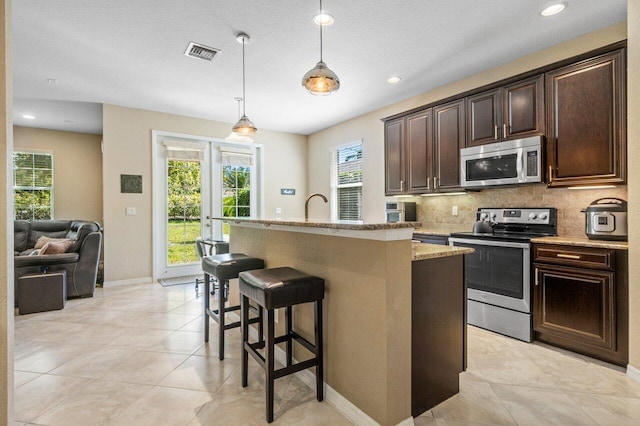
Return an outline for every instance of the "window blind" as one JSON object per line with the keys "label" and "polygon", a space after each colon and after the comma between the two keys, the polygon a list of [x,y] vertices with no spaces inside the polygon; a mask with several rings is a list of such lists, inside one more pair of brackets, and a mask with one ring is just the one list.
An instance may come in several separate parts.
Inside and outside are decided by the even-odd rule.
{"label": "window blind", "polygon": [[250,149],[236,147],[226,146],[220,146],[221,160],[222,165],[245,166],[254,166],[254,151]]}
{"label": "window blind", "polygon": [[166,150],[167,159],[170,160],[204,161],[204,155],[206,148],[206,143],[175,140],[166,139],[162,142]]}

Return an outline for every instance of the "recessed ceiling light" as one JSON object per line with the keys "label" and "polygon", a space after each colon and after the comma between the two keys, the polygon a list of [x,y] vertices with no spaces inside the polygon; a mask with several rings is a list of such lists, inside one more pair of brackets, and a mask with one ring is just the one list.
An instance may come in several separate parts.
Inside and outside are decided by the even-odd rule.
{"label": "recessed ceiling light", "polygon": [[324,26],[328,26],[332,25],[335,21],[335,19],[332,15],[325,12],[322,12],[314,16],[313,20],[315,24]]}
{"label": "recessed ceiling light", "polygon": [[34,120],[36,117],[30,114],[24,114],[23,113],[22,118],[32,120]]}
{"label": "recessed ceiling light", "polygon": [[397,76],[393,75],[395,76],[390,76],[387,80],[388,83],[390,84],[394,84],[398,83],[401,79],[401,77]]}
{"label": "recessed ceiling light", "polygon": [[564,3],[558,3],[552,4],[548,6],[540,12],[541,15],[546,17],[549,16],[555,15],[561,12],[566,8],[567,4],[563,2]]}
{"label": "recessed ceiling light", "polygon": [[50,84],[56,84],[58,83],[57,79],[53,78],[47,78],[46,81]]}

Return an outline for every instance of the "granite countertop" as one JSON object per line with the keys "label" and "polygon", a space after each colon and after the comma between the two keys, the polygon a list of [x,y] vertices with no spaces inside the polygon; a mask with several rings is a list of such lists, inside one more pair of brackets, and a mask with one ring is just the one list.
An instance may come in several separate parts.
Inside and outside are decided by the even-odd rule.
{"label": "granite countertop", "polygon": [[444,236],[448,237],[453,233],[463,232],[467,232],[473,227],[468,227],[463,228],[441,229],[434,229],[428,228],[418,227],[414,229],[414,233],[418,234],[427,235],[440,236]]}
{"label": "granite countertop", "polygon": [[359,221],[338,221],[330,222],[306,221],[303,219],[260,219],[238,218],[226,218],[216,217],[212,219],[225,221],[234,224],[247,223],[260,224],[267,226],[273,225],[299,227],[314,228],[341,229],[363,231],[386,230],[394,229],[413,228],[419,227],[423,224],[419,222],[377,223],[366,223]]}
{"label": "granite countertop", "polygon": [[530,242],[535,243],[563,245],[611,249],[628,250],[628,242],[624,241],[616,241],[592,240],[585,237],[573,237],[552,236],[548,237],[533,238]]}
{"label": "granite countertop", "polygon": [[475,249],[464,247],[455,247],[424,243],[412,243],[412,261],[424,260],[443,257],[454,256],[473,253]]}

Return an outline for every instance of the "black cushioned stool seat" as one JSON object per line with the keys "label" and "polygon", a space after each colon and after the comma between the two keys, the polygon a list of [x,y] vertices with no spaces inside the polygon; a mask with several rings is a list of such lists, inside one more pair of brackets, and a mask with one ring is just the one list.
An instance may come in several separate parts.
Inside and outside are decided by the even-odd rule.
{"label": "black cushioned stool seat", "polygon": [[[288,267],[275,268],[249,271],[239,273],[239,286],[241,309],[242,359],[242,387],[248,386],[248,354],[252,356],[266,372],[266,422],[273,422],[274,400],[274,380],[281,377],[315,366],[316,370],[316,392],[318,401],[323,401],[322,301],[324,297],[324,279]],[[292,330],[292,305],[314,302],[314,330],[315,340],[314,345]],[[266,342],[262,340],[260,333],[258,342],[249,343],[249,300],[255,301],[259,310],[266,309],[266,330],[264,334]],[[275,308],[285,308],[285,334],[275,338],[274,325],[274,312]],[[311,359],[293,364],[293,339],[315,355]],[[274,365],[274,354],[275,344],[286,342],[286,366],[276,371]],[[264,348],[264,357],[256,350]]]}
{"label": "black cushioned stool seat", "polygon": [[[251,257],[241,253],[226,253],[210,256],[206,256],[202,258],[202,268],[205,274],[204,305],[204,338],[205,342],[209,342],[209,317],[218,323],[219,329],[219,359],[224,360],[224,331],[230,329],[241,326],[239,321],[229,323],[225,323],[225,312],[239,310],[240,305],[225,307],[230,279],[237,278],[240,272],[256,269],[264,268],[264,262],[262,259]],[[219,285],[218,304],[218,309],[214,310],[210,309],[210,290],[211,276],[215,277]],[[262,336],[262,310],[259,310],[259,316],[248,321],[251,323],[259,322],[259,332]]]}

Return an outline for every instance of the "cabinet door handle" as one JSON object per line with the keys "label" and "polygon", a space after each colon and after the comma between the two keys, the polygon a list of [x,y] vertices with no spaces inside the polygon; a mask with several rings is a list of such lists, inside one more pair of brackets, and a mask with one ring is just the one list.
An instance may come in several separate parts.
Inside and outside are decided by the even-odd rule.
{"label": "cabinet door handle", "polygon": [[400,190],[403,191],[404,191],[404,182],[402,179],[400,182]]}
{"label": "cabinet door handle", "polygon": [[552,179],[552,176],[553,166],[551,165],[549,165],[549,181],[553,180]]}
{"label": "cabinet door handle", "polygon": [[433,179],[433,189],[436,190],[437,188],[437,177],[434,176]]}
{"label": "cabinet door handle", "polygon": [[558,253],[555,255],[560,258],[564,258],[578,260],[582,257],[578,255],[574,255]]}
{"label": "cabinet door handle", "polygon": [[503,136],[502,136],[504,140],[507,136],[507,125],[505,122],[503,125]]}
{"label": "cabinet door handle", "polygon": [[494,128],[494,139],[497,140],[498,140],[498,125],[495,125]]}
{"label": "cabinet door handle", "polygon": [[538,286],[539,284],[539,272],[538,268],[535,268],[535,286]]}

